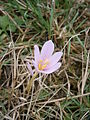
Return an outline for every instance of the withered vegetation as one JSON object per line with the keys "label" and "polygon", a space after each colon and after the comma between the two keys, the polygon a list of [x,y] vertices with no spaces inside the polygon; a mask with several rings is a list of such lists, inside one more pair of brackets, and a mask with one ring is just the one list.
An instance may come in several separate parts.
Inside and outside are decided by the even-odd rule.
{"label": "withered vegetation", "polygon": [[[89,5],[90,7],[90,0],[45,0],[47,1],[41,0],[1,0],[0,3],[0,120],[89,120],[90,118],[90,10]],[[39,44],[40,49],[44,43],[50,39],[55,43],[55,51],[63,51],[63,56],[61,60],[62,64],[61,68],[54,73],[47,75],[39,74],[35,79],[33,83],[31,91],[28,94],[25,90],[28,82],[32,77],[26,65],[27,59],[31,64],[34,55],[33,53],[35,44]],[[35,69],[32,64],[33,71],[35,72]]]}

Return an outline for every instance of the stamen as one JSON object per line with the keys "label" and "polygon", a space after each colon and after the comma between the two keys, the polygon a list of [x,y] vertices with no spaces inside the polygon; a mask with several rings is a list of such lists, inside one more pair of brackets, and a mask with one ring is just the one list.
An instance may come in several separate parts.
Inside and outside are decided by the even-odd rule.
{"label": "stamen", "polygon": [[40,60],[38,65],[38,69],[41,70],[45,69],[49,62],[48,63],[48,59],[43,60],[45,61],[41,60]]}
{"label": "stamen", "polygon": [[45,64],[42,66],[42,70],[46,68],[47,64]]}
{"label": "stamen", "polygon": [[39,70],[42,70],[42,66],[39,62],[38,66]]}
{"label": "stamen", "polygon": [[41,58],[39,62],[42,63],[43,61],[42,62]]}

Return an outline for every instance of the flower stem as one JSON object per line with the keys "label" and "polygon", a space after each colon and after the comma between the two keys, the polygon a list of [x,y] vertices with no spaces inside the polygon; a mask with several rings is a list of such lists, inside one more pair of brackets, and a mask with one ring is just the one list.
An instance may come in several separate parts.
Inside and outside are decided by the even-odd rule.
{"label": "flower stem", "polygon": [[29,93],[32,87],[33,81],[36,77],[38,74],[36,71],[35,73],[31,79],[30,78],[28,85],[27,83],[26,91]]}

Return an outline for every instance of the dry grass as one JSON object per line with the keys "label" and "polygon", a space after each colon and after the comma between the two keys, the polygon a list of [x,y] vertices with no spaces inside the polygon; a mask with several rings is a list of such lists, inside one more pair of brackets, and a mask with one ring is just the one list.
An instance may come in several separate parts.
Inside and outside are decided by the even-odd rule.
{"label": "dry grass", "polygon": [[[68,0],[62,1],[56,0],[56,3],[53,2],[51,6],[51,1],[40,1],[36,0],[37,4],[38,5],[34,5],[33,1],[25,0],[27,1],[21,0],[20,1],[16,0],[10,1],[5,0],[0,2],[1,3],[0,8],[0,23],[3,19],[5,21],[0,24],[0,120],[89,120],[90,118],[90,36],[89,32],[90,30],[90,26],[89,1],[77,1],[69,2]],[[37,44],[41,47],[48,39],[52,39],[55,45],[55,51],[63,51],[62,64],[61,68],[54,73],[49,75],[40,74],[34,79],[31,91],[29,93],[25,91],[28,83],[32,76],[28,70],[26,63],[27,59],[31,63],[32,63],[33,55],[33,49],[35,44]],[[32,64],[33,72],[35,72],[35,69]]]}

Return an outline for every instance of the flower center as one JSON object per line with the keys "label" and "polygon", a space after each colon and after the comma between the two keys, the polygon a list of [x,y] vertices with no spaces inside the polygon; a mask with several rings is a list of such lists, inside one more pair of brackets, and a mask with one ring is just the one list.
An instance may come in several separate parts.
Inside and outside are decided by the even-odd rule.
{"label": "flower center", "polygon": [[41,60],[39,61],[38,68],[40,70],[44,70],[47,66],[49,62],[48,59],[43,60],[45,61]]}

